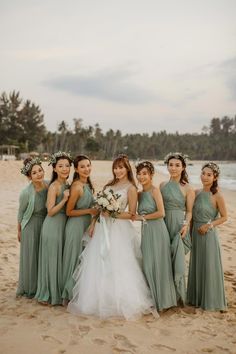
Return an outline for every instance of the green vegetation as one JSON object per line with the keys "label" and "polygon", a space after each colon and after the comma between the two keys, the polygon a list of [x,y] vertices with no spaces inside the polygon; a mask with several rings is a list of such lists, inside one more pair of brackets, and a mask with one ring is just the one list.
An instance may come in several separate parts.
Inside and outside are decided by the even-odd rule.
{"label": "green vegetation", "polygon": [[191,159],[232,160],[236,160],[236,116],[233,118],[226,116],[222,118],[212,118],[209,126],[204,126],[201,134],[191,134],[167,133],[166,131],[138,134],[127,134],[123,135],[119,129],[115,131],[111,129],[104,133],[98,123],[93,126],[84,127],[82,118],[74,119],[74,126],[72,130],[64,120],[60,123],[56,132],[47,131],[40,108],[29,100],[24,101],[20,97],[20,93],[14,91],[8,95],[3,92],[0,97],[0,138],[1,144],[8,144],[19,145],[21,152],[28,152],[34,150],[40,153],[46,152],[50,153],[59,150],[71,151],[73,155],[80,153],[85,153],[94,159],[111,159],[119,153],[123,152],[127,153],[130,158],[134,159],[138,158],[161,159],[170,151],[180,151],[189,155]]}

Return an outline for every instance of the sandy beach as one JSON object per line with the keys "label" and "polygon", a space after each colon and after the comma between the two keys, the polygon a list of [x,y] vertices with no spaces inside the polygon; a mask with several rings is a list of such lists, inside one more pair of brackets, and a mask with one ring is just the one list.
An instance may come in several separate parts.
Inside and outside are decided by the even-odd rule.
{"label": "sandy beach", "polygon": [[[19,244],[17,240],[16,223],[19,192],[27,183],[26,178],[20,174],[19,170],[22,165],[21,161],[0,161],[1,172],[0,179],[1,200],[0,209],[0,354],[79,354],[121,354],[182,353],[236,353],[236,202],[236,191],[224,190],[229,217],[228,221],[219,228],[220,232],[228,309],[227,313],[207,312],[189,307],[168,310],[157,320],[149,314],[136,321],[127,321],[119,319],[101,320],[97,318],[82,316],[74,316],[68,313],[64,307],[58,306],[53,307],[40,305],[34,300],[29,300],[25,298],[16,299],[15,294],[18,278]],[[111,162],[99,161],[94,161],[92,177],[97,191],[111,176]],[[46,178],[50,179],[51,168],[45,163]],[[155,184],[159,184],[165,177],[159,174],[155,179]]]}

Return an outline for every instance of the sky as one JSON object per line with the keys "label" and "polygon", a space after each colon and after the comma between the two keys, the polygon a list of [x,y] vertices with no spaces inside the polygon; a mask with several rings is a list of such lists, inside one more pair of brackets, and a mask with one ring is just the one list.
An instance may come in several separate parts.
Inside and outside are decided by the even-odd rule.
{"label": "sky", "polygon": [[8,93],[16,89],[24,100],[28,99],[40,106],[48,130],[55,131],[59,123],[64,119],[72,129],[74,118],[82,118],[84,126],[99,124],[103,131],[120,129],[124,133],[149,133],[156,131],[200,133],[203,126],[209,126],[212,117],[235,116],[236,112],[236,0],[66,0],[30,0],[0,0],[0,93],[4,91]]}

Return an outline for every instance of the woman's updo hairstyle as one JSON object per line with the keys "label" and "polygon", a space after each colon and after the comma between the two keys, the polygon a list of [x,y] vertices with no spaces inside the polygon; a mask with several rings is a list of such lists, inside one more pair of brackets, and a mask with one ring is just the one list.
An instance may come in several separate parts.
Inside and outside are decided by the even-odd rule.
{"label": "woman's updo hairstyle", "polygon": [[143,161],[139,162],[135,167],[136,167],[136,171],[137,175],[143,168],[146,168],[151,176],[154,175],[155,171],[154,165],[149,161]]}
{"label": "woman's updo hairstyle", "polygon": [[218,178],[220,174],[220,169],[218,165],[216,163],[212,162],[208,162],[203,165],[201,170],[203,171],[204,168],[208,168],[212,170],[215,180],[213,182],[212,186],[210,188],[210,192],[211,190],[212,194],[216,194],[218,190]]}

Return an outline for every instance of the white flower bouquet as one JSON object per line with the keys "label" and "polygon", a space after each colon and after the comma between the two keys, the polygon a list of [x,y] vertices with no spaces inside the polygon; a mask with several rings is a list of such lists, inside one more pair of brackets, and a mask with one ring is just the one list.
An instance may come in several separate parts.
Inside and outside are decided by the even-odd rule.
{"label": "white flower bouquet", "polygon": [[95,204],[97,208],[101,211],[106,212],[108,212],[110,216],[115,218],[120,211],[120,206],[119,201],[120,195],[115,193],[114,192],[112,189],[105,189],[105,190],[98,192],[95,200]]}

